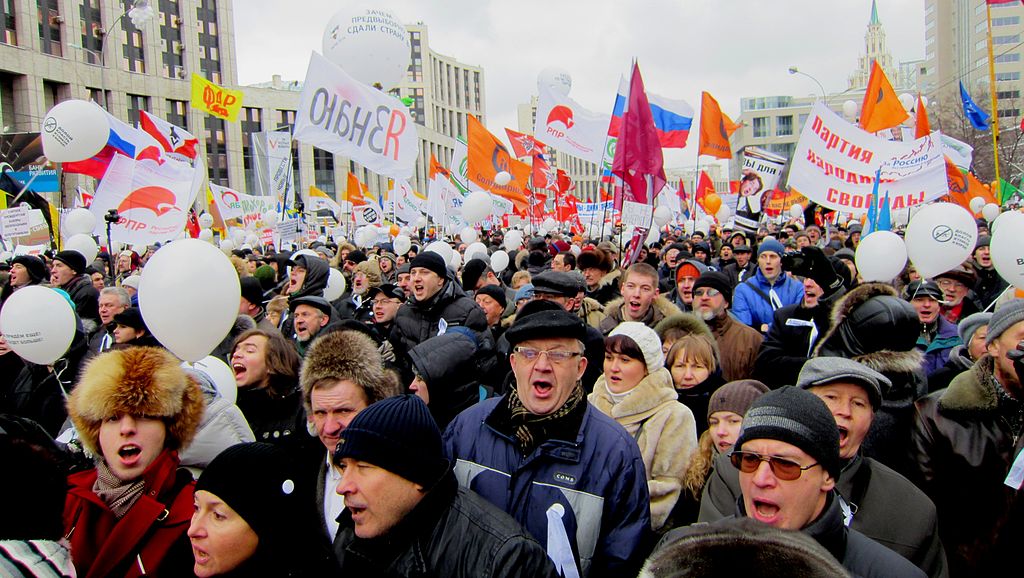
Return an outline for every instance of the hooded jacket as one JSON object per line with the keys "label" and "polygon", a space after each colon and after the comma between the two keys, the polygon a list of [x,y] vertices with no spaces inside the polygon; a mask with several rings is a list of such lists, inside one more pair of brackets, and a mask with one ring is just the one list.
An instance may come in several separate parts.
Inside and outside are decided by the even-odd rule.
{"label": "hooded jacket", "polygon": [[585,296],[593,299],[605,306],[606,310],[608,310],[607,306],[609,302],[621,296],[619,288],[619,280],[623,271],[616,269],[604,275],[599,281],[597,286],[592,290],[585,290]]}
{"label": "hooded jacket", "polygon": [[919,336],[916,347],[924,353],[922,368],[925,374],[929,377],[942,368],[949,359],[952,348],[962,343],[957,331],[958,326],[945,319],[941,314],[936,317],[937,328],[930,340],[923,335]]}
{"label": "hooded jacket", "polygon": [[[652,329],[666,317],[680,313],[680,309],[664,296],[658,295],[652,302],[645,317],[641,321]],[[601,322],[598,329],[606,336],[625,320],[622,310],[625,302],[623,297],[619,297],[608,302],[604,308],[606,316]]]}
{"label": "hooded jacket", "polygon": [[832,326],[820,340],[812,356],[826,356],[843,357],[857,361],[886,376],[893,385],[883,394],[882,404],[877,413],[862,448],[864,455],[875,459],[909,477],[912,469],[908,461],[910,432],[912,426],[915,400],[926,394],[927,386],[922,367],[922,353],[914,347],[920,330],[920,323],[916,312],[910,304],[897,296],[895,289],[888,285],[877,283],[867,283],[852,290],[836,303],[832,312]]}
{"label": "hooded jacket", "polygon": [[697,438],[694,416],[690,409],[678,402],[669,371],[662,367],[645,376],[624,399],[616,403],[610,394],[603,374],[597,381],[587,400],[601,412],[615,419],[638,444],[645,468],[650,499],[652,529],[657,530],[663,526],[679,498],[683,478],[697,446]]}
{"label": "hooded jacket", "polygon": [[443,335],[433,337],[416,346],[408,353],[415,373],[423,378],[427,385],[430,400],[428,406],[429,410],[442,431],[460,412],[479,401],[480,391],[477,372],[473,362],[476,350],[476,339],[465,332],[453,328]]}
{"label": "hooded jacket", "polygon": [[[314,258],[304,254],[295,258],[295,262],[306,268],[307,272],[302,284],[298,290],[288,295],[289,299],[296,299],[301,297],[312,296],[322,297],[328,281],[330,268],[325,260],[318,258]],[[294,339],[295,333],[293,319],[290,311],[286,309],[280,323],[280,329],[286,339]]]}
{"label": "hooded jacket", "polygon": [[[776,310],[787,305],[799,304],[804,297],[804,289],[801,283],[781,272],[774,282],[770,283],[759,268],[754,276],[737,284],[734,291],[731,310],[736,319],[760,331],[763,325],[770,325],[773,320],[773,315]],[[772,291],[778,296],[779,301],[776,305],[769,301]]]}
{"label": "hooded jacket", "polygon": [[941,537],[945,545],[952,575],[984,575],[1001,571],[992,559],[992,548],[1005,521],[1008,489],[1003,484],[1014,456],[1014,434],[1003,412],[997,390],[1000,386],[993,375],[994,360],[986,353],[967,371],[954,378],[948,388],[930,394],[917,402],[911,449],[915,469],[911,478],[933,499],[938,510]]}

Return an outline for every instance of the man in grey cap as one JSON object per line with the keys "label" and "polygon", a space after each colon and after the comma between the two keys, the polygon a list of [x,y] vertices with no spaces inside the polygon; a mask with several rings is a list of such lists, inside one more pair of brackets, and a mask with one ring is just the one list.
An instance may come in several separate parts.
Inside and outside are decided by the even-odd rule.
{"label": "man in grey cap", "polygon": [[[842,468],[836,486],[845,524],[901,555],[932,577],[948,576],[946,558],[938,534],[936,509],[930,499],[903,476],[877,461],[862,455],[860,449],[882,400],[883,392],[892,385],[888,378],[858,362],[838,357],[816,357],[807,361],[799,373],[796,387],[808,390],[824,401],[836,422],[839,433],[839,456],[842,461]],[[700,521],[711,521],[732,513],[740,491],[738,474],[725,457],[718,459],[702,497]]]}
{"label": "man in grey cap", "polygon": [[1013,460],[1015,443],[1024,433],[1024,389],[1008,355],[1024,337],[1024,299],[1012,299],[997,309],[991,317],[985,339],[987,351],[971,368],[954,378],[947,388],[935,392],[917,401],[911,448],[915,468],[914,481],[932,498],[938,509],[941,537],[948,555],[951,575],[984,575],[1004,572],[994,559],[993,545],[1007,517],[1004,482]]}

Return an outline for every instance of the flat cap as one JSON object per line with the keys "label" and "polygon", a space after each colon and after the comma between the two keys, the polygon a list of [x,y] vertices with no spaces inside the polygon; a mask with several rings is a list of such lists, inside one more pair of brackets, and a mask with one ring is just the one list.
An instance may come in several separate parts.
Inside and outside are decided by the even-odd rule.
{"label": "flat cap", "polygon": [[873,408],[877,409],[881,404],[882,397],[892,386],[891,381],[884,375],[860,363],[847,358],[835,357],[816,357],[808,360],[803,366],[798,376],[796,387],[805,389],[837,382],[854,382],[863,386],[868,393]]}
{"label": "flat cap", "polygon": [[532,278],[535,293],[555,294],[570,297],[575,297],[583,288],[580,277],[566,272],[548,270],[541,273]]}
{"label": "flat cap", "polygon": [[289,300],[289,308],[293,313],[299,305],[307,305],[315,308],[319,310],[329,317],[333,315],[333,308],[330,302],[325,299],[325,298],[317,296],[305,296]]}

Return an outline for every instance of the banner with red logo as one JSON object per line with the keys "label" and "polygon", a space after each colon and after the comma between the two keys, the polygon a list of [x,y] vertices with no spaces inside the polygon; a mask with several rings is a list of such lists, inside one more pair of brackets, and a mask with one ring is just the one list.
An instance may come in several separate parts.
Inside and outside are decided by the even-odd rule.
{"label": "banner with red logo", "polygon": [[546,86],[540,86],[534,131],[535,137],[543,139],[551,147],[568,154],[596,163],[601,163],[604,155],[611,115],[593,113],[566,96],[560,94]]}
{"label": "banner with red logo", "polygon": [[148,161],[139,161],[120,155],[114,155],[103,179],[99,184],[89,209],[96,217],[97,224],[94,233],[102,238],[106,237],[106,224],[104,217],[110,209],[115,209],[119,216],[119,221],[110,227],[111,241],[132,244],[150,244],[174,239],[184,230],[189,206],[193,169],[186,164],[168,160],[161,164]]}

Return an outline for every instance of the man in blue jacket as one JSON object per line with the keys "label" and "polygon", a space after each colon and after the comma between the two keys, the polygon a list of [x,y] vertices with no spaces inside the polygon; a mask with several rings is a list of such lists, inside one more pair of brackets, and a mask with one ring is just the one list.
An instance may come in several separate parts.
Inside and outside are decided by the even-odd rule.
{"label": "man in blue jacket", "polygon": [[444,439],[460,485],[477,493],[512,516],[543,544],[556,567],[565,577],[635,576],[645,553],[642,547],[650,530],[649,498],[644,467],[636,442],[617,423],[588,404],[580,382],[587,365],[583,345],[585,326],[580,317],[565,311],[545,310],[521,317],[505,334],[511,347],[511,363],[516,383],[506,395],[479,403],[460,414],[447,428]]}
{"label": "man in blue jacket", "polygon": [[731,309],[733,317],[765,334],[773,321],[773,314],[779,308],[800,303],[804,295],[804,289],[801,282],[787,276],[783,270],[781,258],[785,251],[781,243],[773,239],[764,240],[758,247],[757,252],[758,270],[753,277],[737,284],[735,290]]}

